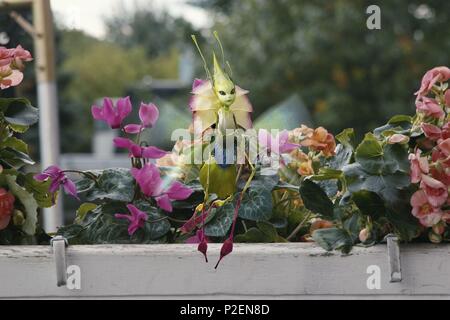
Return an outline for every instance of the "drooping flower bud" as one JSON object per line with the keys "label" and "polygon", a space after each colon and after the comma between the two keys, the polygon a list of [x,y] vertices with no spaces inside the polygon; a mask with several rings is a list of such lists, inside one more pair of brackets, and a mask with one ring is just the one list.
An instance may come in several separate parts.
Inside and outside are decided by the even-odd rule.
{"label": "drooping flower bud", "polygon": [[233,241],[232,237],[231,237],[224,241],[220,253],[220,257],[215,267],[216,270],[218,266],[222,259],[233,251]]}
{"label": "drooping flower bud", "polygon": [[203,238],[201,242],[199,243],[198,247],[198,251],[200,252],[204,255],[206,263],[208,263],[207,252],[208,244],[207,240],[205,236],[203,236]]}

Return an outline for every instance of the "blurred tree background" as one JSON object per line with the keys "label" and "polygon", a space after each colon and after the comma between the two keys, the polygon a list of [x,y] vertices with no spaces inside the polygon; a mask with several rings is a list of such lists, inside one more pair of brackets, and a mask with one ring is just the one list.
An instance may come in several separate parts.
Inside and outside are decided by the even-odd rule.
{"label": "blurred tree background", "polygon": [[[359,135],[386,122],[391,115],[398,113],[412,114],[414,110],[414,93],[424,72],[435,65],[450,65],[450,30],[449,26],[450,4],[448,0],[421,1],[401,0],[380,2],[382,30],[368,30],[366,8],[374,2],[362,0],[310,1],[288,0],[188,0],[190,4],[207,9],[212,21],[212,29],[196,30],[190,22],[155,9],[151,6],[141,6],[106,18],[107,32],[105,39],[94,38],[80,31],[69,30],[57,23],[57,46],[62,152],[90,152],[93,124],[89,111],[92,104],[105,96],[123,96],[134,92],[145,78],[174,79],[178,76],[180,55],[187,48],[193,48],[190,37],[191,32],[198,34],[203,47],[210,57],[210,47],[215,45],[211,30],[218,29],[224,45],[227,59],[232,64],[234,82],[250,91],[250,97],[255,109],[255,117],[295,93],[299,94],[312,114],[315,124],[325,126],[335,134],[347,127],[355,127]],[[8,10],[0,12],[0,31],[6,31],[11,39],[10,46],[20,43],[32,50],[32,40],[8,17]],[[31,66],[27,70],[28,80],[17,89],[30,98],[35,96]],[[178,109],[186,110],[190,90],[187,86],[181,95],[171,99]],[[199,59],[196,55],[198,77],[204,76]],[[154,98],[150,92],[144,92],[145,100],[150,101]],[[37,130],[30,132],[30,139],[37,139]],[[20,13],[31,20],[28,12]]]}

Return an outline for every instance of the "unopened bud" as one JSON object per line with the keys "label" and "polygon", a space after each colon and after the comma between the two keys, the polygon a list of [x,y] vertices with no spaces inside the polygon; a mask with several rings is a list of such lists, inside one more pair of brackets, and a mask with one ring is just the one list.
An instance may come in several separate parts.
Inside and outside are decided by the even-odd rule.
{"label": "unopened bud", "polygon": [[432,227],[432,231],[437,234],[442,235],[445,231],[445,225],[443,223],[439,223],[437,224]]}
{"label": "unopened bud", "polygon": [[13,211],[13,224],[16,226],[21,226],[25,223],[25,219],[24,215],[22,211],[16,209],[16,210]]}
{"label": "unopened bud", "polygon": [[361,230],[359,234],[359,240],[364,243],[365,242],[369,239],[370,235],[370,230],[369,232],[368,228],[365,228]]}
{"label": "unopened bud", "polygon": [[394,134],[390,136],[388,140],[388,144],[405,144],[409,142],[409,137],[401,134]]}
{"label": "unopened bud", "polygon": [[442,237],[441,235],[436,233],[432,231],[430,231],[428,235],[430,242],[435,243],[437,244],[442,242]]}

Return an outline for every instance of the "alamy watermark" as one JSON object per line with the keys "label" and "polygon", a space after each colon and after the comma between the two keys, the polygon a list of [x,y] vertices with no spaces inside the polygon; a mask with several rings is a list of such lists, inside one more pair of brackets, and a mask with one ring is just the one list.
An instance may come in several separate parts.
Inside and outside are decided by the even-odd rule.
{"label": "alamy watermark", "polygon": [[366,12],[369,16],[366,21],[366,25],[369,30],[380,30],[381,28],[381,8],[377,5],[371,5],[367,7]]}
{"label": "alamy watermark", "polygon": [[66,288],[70,290],[81,290],[81,268],[77,265],[71,265],[67,267],[67,277]]}
{"label": "alamy watermark", "polygon": [[375,265],[371,265],[367,267],[366,272],[366,273],[370,275],[367,279],[366,282],[367,289],[372,290],[380,290],[381,288],[381,269],[379,266]]}

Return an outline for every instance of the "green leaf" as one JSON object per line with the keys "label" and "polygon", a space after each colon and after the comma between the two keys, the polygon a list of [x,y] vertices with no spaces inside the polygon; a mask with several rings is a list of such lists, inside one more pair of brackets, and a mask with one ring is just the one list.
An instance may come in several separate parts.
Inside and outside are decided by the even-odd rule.
{"label": "green leaf", "polygon": [[382,169],[383,163],[383,149],[380,143],[377,139],[372,133],[368,133],[360,144],[357,148],[355,154],[355,160],[360,163],[363,168],[369,172],[373,173],[377,173]]}
{"label": "green leaf", "polygon": [[23,141],[15,137],[10,137],[6,139],[1,143],[2,148],[3,147],[8,147],[12,149],[16,150],[20,152],[28,154],[28,148],[27,144]]}
{"label": "green leaf", "polygon": [[77,209],[76,214],[75,224],[76,223],[81,223],[89,212],[92,211],[97,208],[97,205],[93,203],[84,203]]}
{"label": "green leaf", "polygon": [[405,115],[397,115],[392,118],[389,121],[386,125],[380,127],[375,129],[373,133],[377,136],[382,136],[385,132],[389,131],[393,133],[395,133],[404,134],[409,136],[412,125],[412,121],[413,121],[412,117]]}
{"label": "green leaf", "polygon": [[235,241],[237,242],[244,243],[269,243],[271,242],[269,238],[260,230],[257,228],[253,227],[243,234],[236,235],[235,237]]}
{"label": "green leaf", "polygon": [[397,125],[405,124],[406,123],[411,124],[413,120],[411,116],[405,115],[394,115],[388,122],[388,124]]}
{"label": "green leaf", "polygon": [[211,213],[212,217],[210,221],[206,224],[205,229],[205,233],[207,236],[218,237],[224,237],[228,232],[231,227],[234,213],[234,203],[229,202],[219,208],[212,209]]}
{"label": "green leaf", "polygon": [[303,201],[305,207],[309,210],[313,212],[321,215],[326,218],[333,218],[333,204],[321,187],[317,185],[317,184],[310,180],[304,180],[300,187],[300,194]]}
{"label": "green leaf", "polygon": [[359,210],[364,214],[373,217],[377,218],[386,214],[386,209],[382,199],[375,193],[365,190],[360,190],[352,194],[352,199],[355,203]]}
{"label": "green leaf", "polygon": [[346,129],[345,129],[340,133],[335,136],[336,140],[340,142],[343,146],[349,147],[353,150],[356,146],[356,139],[355,135],[354,130],[353,128],[348,128]]}
{"label": "green leaf", "polygon": [[276,242],[278,235],[277,231],[275,227],[272,223],[264,221],[258,221],[257,224],[258,229],[266,235],[270,240],[270,242]]}
{"label": "green leaf", "polygon": [[135,183],[134,182],[134,178],[132,177],[129,169],[119,168],[112,169],[105,169],[98,179],[98,186],[95,186],[88,192],[87,197],[88,201],[92,201],[100,199],[108,199],[116,201],[129,202],[133,201]]}
{"label": "green leaf", "polygon": [[346,231],[342,229],[338,228],[327,228],[325,229],[320,229],[313,232],[312,236],[313,240],[323,248],[328,251],[337,250],[342,250],[343,253],[349,253],[354,243],[354,242],[350,234]]}
{"label": "green leaf", "polygon": [[346,178],[349,191],[353,193],[362,190],[374,192],[390,205],[395,205],[396,202],[402,201],[401,189],[408,187],[410,184],[410,176],[401,172],[397,172],[393,174],[387,173],[373,174],[366,171],[364,169],[358,162],[344,167],[344,173]]}
{"label": "green leaf", "polygon": [[2,160],[7,161],[10,163],[15,163],[14,167],[20,167],[25,164],[32,165],[35,163],[30,157],[29,155],[23,152],[17,150],[10,147],[7,147],[0,150],[0,156]]}
{"label": "green leaf", "polygon": [[407,145],[395,144],[387,144],[384,148],[384,155],[386,170],[392,173],[399,171],[409,174],[410,168],[410,163],[408,159],[409,154]]}
{"label": "green leaf", "polygon": [[4,98],[0,100],[0,110],[4,115],[5,121],[9,124],[13,126],[18,130],[21,131],[30,126],[38,122],[38,109],[32,106],[30,102],[26,99],[22,98]]}
{"label": "green leaf", "polygon": [[352,159],[354,149],[351,147],[346,146],[342,144],[339,144],[336,148],[336,153],[334,157],[329,161],[328,166],[333,169],[337,170],[341,170],[344,166],[350,163]]}
{"label": "green leaf", "polygon": [[387,211],[387,218],[389,222],[394,228],[395,232],[399,235],[400,239],[404,241],[410,241],[415,238],[420,234],[421,228],[417,219],[413,217],[410,211],[403,211],[399,213],[391,211]]}
{"label": "green leaf", "polygon": [[326,168],[320,168],[318,174],[315,175],[310,177],[311,180],[316,181],[330,180],[335,179],[339,179],[343,177],[343,172],[340,170],[338,170],[330,168],[324,167]]}
{"label": "green leaf", "polygon": [[95,187],[95,181],[86,177],[82,177],[82,178],[76,181],[75,182],[78,194],[85,193],[89,191]]}
{"label": "green leaf", "polygon": [[269,220],[272,216],[272,209],[273,205],[272,200],[272,192],[264,188],[254,188],[248,190],[244,196],[239,209],[239,217],[242,218],[254,221],[264,221]]}
{"label": "green leaf", "polygon": [[19,174],[18,180],[25,188],[28,192],[32,193],[34,198],[38,202],[39,207],[44,208],[48,208],[54,206],[53,200],[55,195],[52,194],[48,191],[51,183],[50,179],[44,182],[35,181],[33,173],[29,173],[23,176]]}

